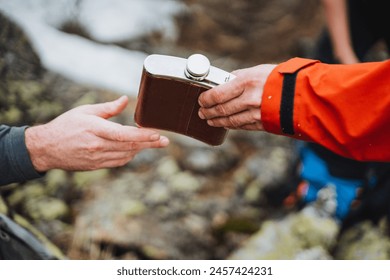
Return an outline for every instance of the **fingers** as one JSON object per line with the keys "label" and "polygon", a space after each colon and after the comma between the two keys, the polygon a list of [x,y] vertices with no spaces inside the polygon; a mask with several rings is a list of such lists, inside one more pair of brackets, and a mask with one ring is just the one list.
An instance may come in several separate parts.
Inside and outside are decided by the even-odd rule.
{"label": "fingers", "polygon": [[203,119],[211,119],[219,117],[224,117],[236,114],[243,111],[247,110],[248,106],[249,106],[245,100],[243,101],[241,100],[243,95],[240,96],[222,104],[218,104],[212,107],[206,108],[200,108],[198,113],[200,118]]}
{"label": "fingers", "polygon": [[[89,130],[94,134],[108,140],[124,142],[142,142],[155,141],[160,139],[160,135],[156,132],[152,130],[143,128],[139,128],[131,126],[126,126],[106,120],[107,119],[116,115],[123,111],[128,103],[128,96],[123,96],[114,101],[97,104],[80,106],[80,107],[73,109],[78,111],[78,113],[85,114],[83,118],[85,121],[89,115],[94,115],[89,117]],[[101,118],[93,118],[95,116]]]}
{"label": "fingers", "polygon": [[170,144],[169,143],[169,139],[168,138],[164,136],[160,136],[158,140],[154,141],[140,142],[111,142],[111,145],[107,145],[107,149],[114,151],[140,151],[144,149],[155,148],[161,148],[165,147]]}
{"label": "fingers", "polygon": [[161,138],[155,141],[145,142],[111,142],[107,143],[108,141],[104,142],[103,145],[104,148],[107,153],[114,152],[112,153],[125,154],[130,152],[134,153],[137,153],[142,150],[152,148],[160,148],[165,147],[169,144],[169,140],[165,136],[161,136]]}
{"label": "fingers", "polygon": [[116,152],[121,152],[138,151],[149,148],[160,148],[165,147],[169,144],[169,140],[167,137],[161,136],[158,140],[154,141],[144,142],[128,142],[112,141],[99,138],[96,140],[87,144],[87,148],[90,153]]}
{"label": "fingers", "polygon": [[223,127],[236,129],[257,130],[263,130],[263,126],[261,120],[260,109],[264,86],[271,72],[275,69],[276,65],[264,64],[248,68],[234,71],[236,78],[231,81],[206,91],[200,95],[199,100],[200,107],[199,112],[199,117],[207,120],[209,125],[219,127]]}
{"label": "fingers", "polygon": [[198,101],[201,107],[209,108],[218,104],[226,103],[226,102],[235,98],[241,95],[243,91],[242,85],[239,79],[237,78],[230,82],[216,87],[202,93],[200,96]]}
{"label": "fingers", "polygon": [[80,110],[84,110],[85,113],[95,115],[103,118],[106,119],[110,118],[119,114],[124,110],[128,103],[128,97],[126,96],[121,96],[121,97],[115,100],[110,102],[100,103],[98,104],[86,105],[79,107]]}
{"label": "fingers", "polygon": [[251,129],[255,123],[256,128],[261,126],[261,116],[259,108],[253,108],[249,110],[248,110],[235,114],[224,117],[214,118],[207,121],[207,122],[210,126],[219,127],[223,127],[235,129],[243,128],[247,126],[251,127]]}
{"label": "fingers", "polygon": [[[103,168],[111,168],[125,165],[130,161],[141,151],[145,149],[152,148],[161,148],[166,146],[169,144],[169,140],[163,136],[158,141],[146,142],[135,142],[125,143],[121,142],[111,143],[103,143],[104,148],[110,148],[110,150],[105,152],[99,151],[91,151],[94,155],[90,157],[91,161],[88,165],[90,170],[98,169]],[[94,161],[94,164],[90,163]]]}
{"label": "fingers", "polygon": [[153,130],[144,128],[140,128],[131,126],[124,126],[120,124],[112,122],[102,119],[98,119],[98,124],[94,126],[94,133],[98,136],[112,141],[127,142],[144,142],[155,141],[160,139],[160,134]]}

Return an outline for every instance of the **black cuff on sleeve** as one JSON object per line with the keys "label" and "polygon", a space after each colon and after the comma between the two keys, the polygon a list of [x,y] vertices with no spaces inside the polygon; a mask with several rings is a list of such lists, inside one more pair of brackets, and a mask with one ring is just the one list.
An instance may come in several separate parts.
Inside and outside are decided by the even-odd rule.
{"label": "black cuff on sleeve", "polygon": [[283,82],[281,102],[280,109],[280,126],[283,133],[287,134],[294,135],[293,116],[294,103],[295,89],[296,80],[298,71],[294,73],[285,73]]}

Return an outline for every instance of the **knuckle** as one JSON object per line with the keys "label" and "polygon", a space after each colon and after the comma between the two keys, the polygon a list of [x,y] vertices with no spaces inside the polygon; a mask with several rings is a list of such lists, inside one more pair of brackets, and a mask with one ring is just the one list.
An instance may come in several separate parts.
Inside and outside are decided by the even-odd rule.
{"label": "knuckle", "polygon": [[126,139],[124,132],[123,134],[123,131],[119,130],[115,130],[117,131],[113,132],[112,138],[116,141],[122,142],[127,140]]}
{"label": "knuckle", "polygon": [[236,85],[237,89],[240,89],[243,93],[249,86],[250,88],[250,82],[247,78],[243,78],[239,80],[238,80]]}
{"label": "knuckle", "polygon": [[199,100],[199,102],[202,106],[206,104],[206,93],[202,93],[199,97],[198,102]]}
{"label": "knuckle", "polygon": [[138,146],[136,142],[130,142],[129,145],[129,149],[132,150],[137,150]]}
{"label": "knuckle", "polygon": [[212,92],[211,98],[212,96],[212,101],[216,103],[221,103],[223,99],[223,92],[220,90],[216,88],[214,88]]}
{"label": "knuckle", "polygon": [[102,103],[100,107],[99,105],[100,114],[105,118],[110,118],[110,117],[114,116],[115,108],[115,104],[114,104],[111,102],[105,102],[107,103]]}
{"label": "knuckle", "polygon": [[245,87],[251,87],[255,86],[260,82],[258,78],[256,77],[248,76],[247,78],[243,80]]}
{"label": "knuckle", "polygon": [[94,154],[95,153],[103,150],[103,146],[100,141],[94,141],[90,143],[86,146],[86,150],[91,154]]}
{"label": "knuckle", "polygon": [[248,99],[249,106],[260,107],[260,105],[261,101],[259,97],[260,95],[260,94],[258,95],[254,92],[250,92]]}
{"label": "knuckle", "polygon": [[215,110],[217,113],[218,114],[224,116],[226,115],[226,111],[223,105],[221,104],[219,104],[215,106]]}
{"label": "knuckle", "polygon": [[251,113],[251,118],[256,121],[260,121],[261,117],[260,116],[260,111],[258,110],[253,110]]}
{"label": "knuckle", "polygon": [[234,115],[232,115],[228,117],[228,121],[231,126],[236,127],[238,126],[238,121],[236,116]]}

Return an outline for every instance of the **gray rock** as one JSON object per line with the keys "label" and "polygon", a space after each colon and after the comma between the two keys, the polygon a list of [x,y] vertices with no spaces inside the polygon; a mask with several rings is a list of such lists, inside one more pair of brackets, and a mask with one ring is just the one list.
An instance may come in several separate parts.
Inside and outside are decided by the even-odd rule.
{"label": "gray rock", "polygon": [[173,157],[163,157],[163,158],[159,160],[159,162],[156,172],[161,178],[168,178],[180,172],[180,168],[176,161]]}
{"label": "gray rock", "polygon": [[232,169],[237,163],[240,157],[240,153],[234,144],[227,138],[221,146],[212,147],[190,138],[185,141],[181,138],[177,139],[181,139],[178,143],[180,150],[176,152],[176,157],[179,163],[183,168],[192,172],[203,174],[213,174],[215,175]]}
{"label": "gray rock", "polygon": [[177,193],[183,193],[181,194],[197,192],[196,191],[201,187],[201,182],[194,176],[191,173],[187,172],[180,172],[170,177],[168,181],[168,184],[173,191]]}
{"label": "gray rock", "polygon": [[124,215],[125,216],[130,217],[135,216],[139,216],[145,213],[147,210],[146,206],[140,201],[138,200],[127,199],[120,202],[120,208],[119,213]]}
{"label": "gray rock", "polygon": [[366,221],[359,224],[345,232],[342,236],[337,246],[337,249],[335,254],[337,259],[356,260],[386,260],[390,259],[390,240],[387,234],[377,227],[374,227],[370,222]]}
{"label": "gray rock", "polygon": [[47,220],[47,221],[66,218],[69,214],[69,209],[67,205],[61,200],[54,198],[50,198],[46,197],[44,198],[27,200],[24,205],[24,210],[32,219],[37,220]]}
{"label": "gray rock", "polygon": [[303,211],[296,214],[292,214],[281,220],[275,221],[265,221],[262,225],[261,229],[248,240],[243,247],[232,253],[230,259],[289,259],[302,258],[305,254],[304,252],[308,250],[322,251],[327,252],[335,243],[338,231],[338,225],[333,219],[325,218],[321,218]]}
{"label": "gray rock", "polygon": [[160,181],[157,181],[153,182],[148,192],[146,193],[145,198],[145,202],[154,206],[163,204],[168,203],[171,197],[171,194],[169,189],[166,184]]}
{"label": "gray rock", "polygon": [[241,167],[243,169],[247,171],[251,178],[255,178],[264,185],[270,184],[282,179],[287,169],[290,162],[290,156],[289,151],[281,147],[276,148],[270,148],[266,151],[256,153],[249,157]]}
{"label": "gray rock", "polygon": [[76,187],[77,188],[82,189],[86,187],[95,182],[102,180],[108,176],[109,172],[109,170],[105,169],[99,169],[101,170],[89,171],[79,172],[75,172],[73,175],[73,181]]}

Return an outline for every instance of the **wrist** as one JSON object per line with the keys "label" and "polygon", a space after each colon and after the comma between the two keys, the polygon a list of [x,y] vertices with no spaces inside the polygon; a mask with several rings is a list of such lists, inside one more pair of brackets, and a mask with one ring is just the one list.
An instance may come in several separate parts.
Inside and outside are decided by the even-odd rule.
{"label": "wrist", "polygon": [[46,153],[46,146],[44,142],[45,137],[43,137],[45,129],[45,125],[39,125],[41,126],[30,127],[26,129],[25,134],[25,141],[28,152],[32,163],[36,171],[41,172],[45,172],[51,169],[48,163]]}

